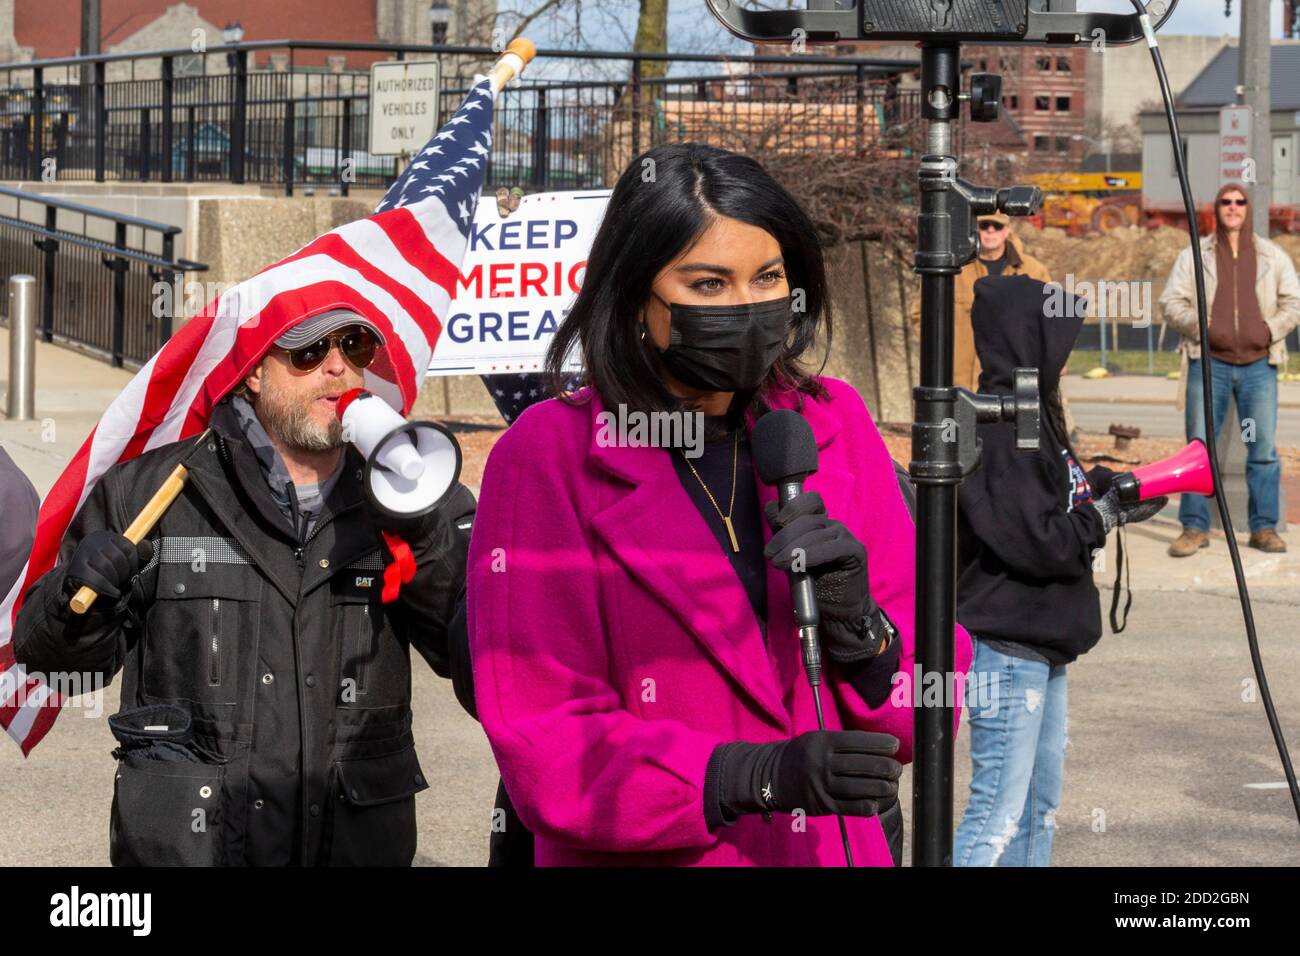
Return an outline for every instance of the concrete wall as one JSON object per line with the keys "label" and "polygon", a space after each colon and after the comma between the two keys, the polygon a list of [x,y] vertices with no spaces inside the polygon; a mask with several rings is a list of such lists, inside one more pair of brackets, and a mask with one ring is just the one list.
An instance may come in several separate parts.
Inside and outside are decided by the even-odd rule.
{"label": "concrete wall", "polygon": [[[199,241],[200,212],[203,205],[247,201],[264,202],[283,198],[278,189],[256,185],[159,183],[99,183],[70,181],[47,183],[7,181],[3,185],[87,205],[117,213],[134,216],[176,226],[183,230],[176,255],[195,261],[208,262]],[[87,220],[88,231],[92,237],[111,241],[113,237],[112,225],[96,228],[94,220]],[[378,190],[354,190],[353,195],[370,202],[370,209],[380,199]],[[70,213],[61,215],[60,224],[80,230],[82,217]],[[39,209],[35,205],[24,208],[24,216],[35,222],[39,217]],[[128,238],[135,243],[137,235]]]}

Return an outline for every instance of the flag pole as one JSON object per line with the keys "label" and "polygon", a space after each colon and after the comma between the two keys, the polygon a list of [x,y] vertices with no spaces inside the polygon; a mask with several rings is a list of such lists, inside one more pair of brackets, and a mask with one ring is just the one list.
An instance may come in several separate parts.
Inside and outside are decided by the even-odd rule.
{"label": "flag pole", "polygon": [[[122,534],[136,546],[145,538],[183,489],[188,478],[188,470],[179,463]],[[77,614],[85,614],[99,596],[89,585],[82,585],[70,601],[70,609]],[[211,430],[204,432],[198,441],[203,442]]]}
{"label": "flag pole", "polygon": [[490,78],[493,92],[498,94],[512,78],[519,76],[536,55],[536,48],[533,42],[522,36],[511,41],[495,65]]}
{"label": "flag pole", "polygon": [[[183,489],[188,479],[188,471],[182,464],[177,466],[123,533],[133,544],[137,544],[146,537]],[[521,36],[511,41],[493,68],[490,78],[493,93],[497,94],[513,79],[520,75],[536,54],[535,43]],[[92,588],[83,585],[71,599],[70,608],[75,613],[84,615],[99,596]]]}

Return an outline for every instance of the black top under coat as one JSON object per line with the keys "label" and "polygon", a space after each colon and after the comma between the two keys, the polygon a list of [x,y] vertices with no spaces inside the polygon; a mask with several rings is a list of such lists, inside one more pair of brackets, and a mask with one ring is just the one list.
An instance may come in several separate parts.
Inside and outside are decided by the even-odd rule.
{"label": "black top under coat", "polygon": [[[733,551],[728,534],[718,513],[688,465],[680,448],[670,452],[674,468],[682,484],[726,555],[745,590],[766,641],[766,610],[767,592],[762,521],[748,435],[742,432],[735,457],[736,493],[732,522],[740,548],[739,553]],[[725,515],[730,502],[733,459],[733,443],[738,422],[728,423],[728,416],[705,416],[705,438],[703,455],[690,460]]]}

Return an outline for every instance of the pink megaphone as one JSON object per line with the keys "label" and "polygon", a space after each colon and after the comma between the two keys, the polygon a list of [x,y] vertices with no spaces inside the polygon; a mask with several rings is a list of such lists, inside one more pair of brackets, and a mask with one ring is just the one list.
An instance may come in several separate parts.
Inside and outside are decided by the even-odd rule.
{"label": "pink megaphone", "polygon": [[1206,445],[1199,439],[1193,439],[1186,447],[1171,457],[1137,468],[1130,472],[1117,474],[1113,480],[1121,504],[1130,505],[1164,495],[1187,493],[1210,495],[1214,493],[1213,477]]}

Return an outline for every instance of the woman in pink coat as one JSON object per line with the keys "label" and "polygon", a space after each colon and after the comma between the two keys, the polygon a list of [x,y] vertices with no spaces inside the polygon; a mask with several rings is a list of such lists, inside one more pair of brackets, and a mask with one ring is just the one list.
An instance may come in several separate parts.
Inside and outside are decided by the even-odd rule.
{"label": "woman in pink coat", "polygon": [[[551,346],[547,367],[558,384],[568,355],[580,354],[588,383],[579,391],[533,405],[501,437],[487,461],[470,553],[468,612],[477,708],[519,818],[535,834],[537,865],[844,865],[846,855],[835,814],[843,814],[855,865],[894,865],[880,815],[898,817],[897,780],[912,751],[914,531],[888,452],[858,393],[843,382],[810,375],[798,360],[829,333],[822,253],[812,226],[794,200],[753,161],[706,145],[659,146],[633,162],[617,184],[589,257],[583,288]],[[800,495],[783,506],[755,474],[748,437],[757,416],[786,407],[800,411],[817,441],[818,466]],[[787,571],[798,561],[814,579],[821,618],[825,731],[818,730],[814,699],[803,669]],[[958,630],[956,670],[964,674],[970,659],[969,638]]]}

